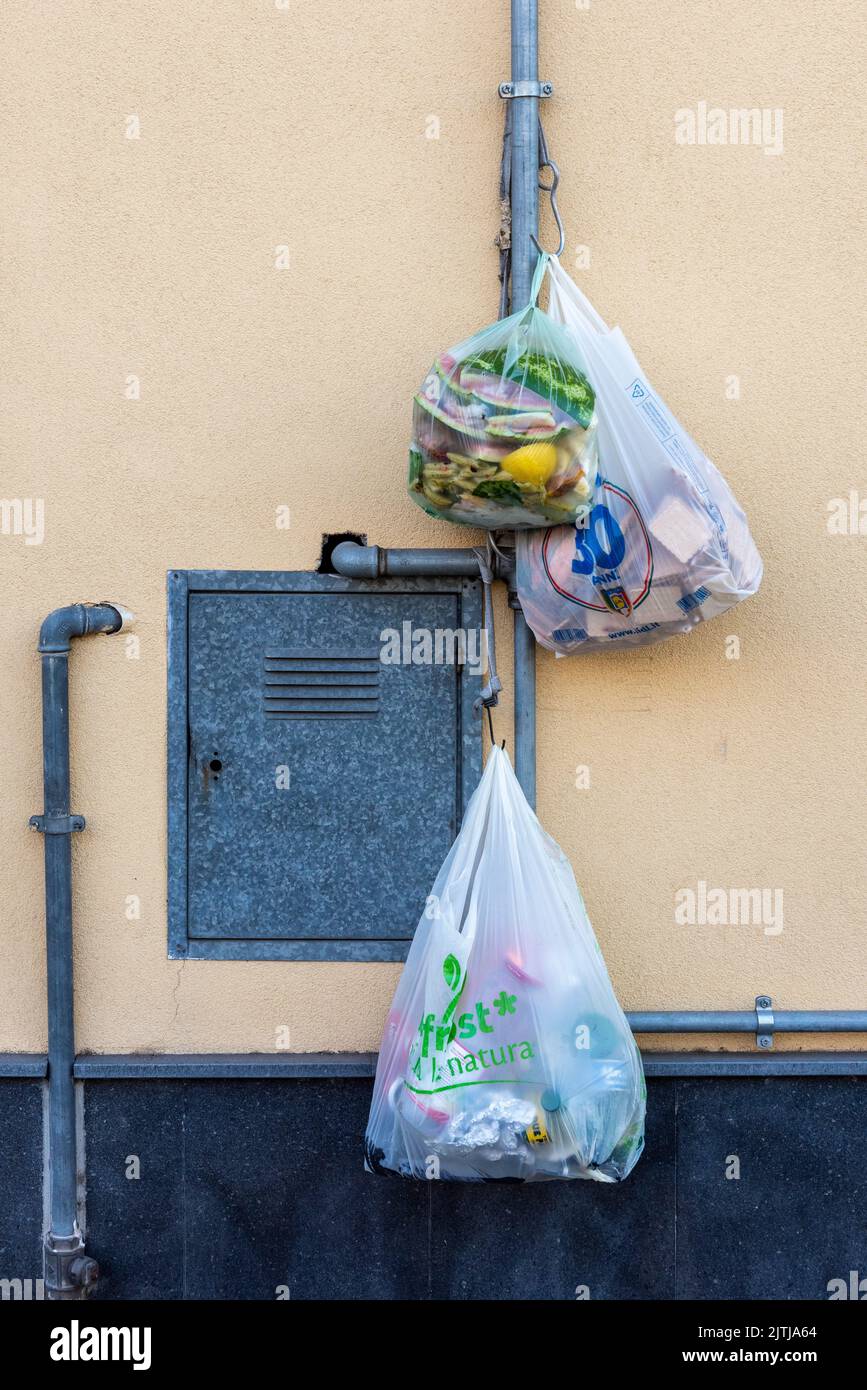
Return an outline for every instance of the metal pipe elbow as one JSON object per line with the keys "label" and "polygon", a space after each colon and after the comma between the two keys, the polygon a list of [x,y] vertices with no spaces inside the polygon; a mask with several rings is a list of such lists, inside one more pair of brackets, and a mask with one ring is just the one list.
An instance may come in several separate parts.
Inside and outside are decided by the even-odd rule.
{"label": "metal pipe elbow", "polygon": [[344,541],[335,547],[330,559],[337,573],[347,578],[360,579],[375,579],[382,573],[379,546],[365,546],[353,541]]}
{"label": "metal pipe elbow", "polygon": [[41,624],[38,650],[41,654],[62,653],[68,652],[73,638],[98,633],[112,634],[133,621],[133,614],[119,605],[101,603],[97,604],[76,604],[57,609],[48,615]]}

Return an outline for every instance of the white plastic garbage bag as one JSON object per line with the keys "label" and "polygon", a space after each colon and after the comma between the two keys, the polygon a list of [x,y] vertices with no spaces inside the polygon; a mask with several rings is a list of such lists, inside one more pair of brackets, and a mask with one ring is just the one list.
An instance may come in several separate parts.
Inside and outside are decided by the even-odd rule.
{"label": "white plastic garbage bag", "polygon": [[642,1151],[646,1092],[640,1055],[616,997],[568,861],[531,811],[504,752],[495,747],[419,923],[385,1028],[365,1142],[365,1166],[369,1171],[414,1177],[472,1181],[590,1178],[610,1182],[626,1177]]}
{"label": "white plastic garbage bag", "polygon": [[723,478],[653,390],[619,328],[609,329],[554,257],[547,257],[550,282],[549,316],[568,330],[592,372],[597,394],[599,464],[591,512],[574,526],[554,527],[517,536],[517,589],[524,613],[540,644],[561,653],[642,645],[692,630],[696,624],[720,614],[758,590],[763,568],[743,513]]}

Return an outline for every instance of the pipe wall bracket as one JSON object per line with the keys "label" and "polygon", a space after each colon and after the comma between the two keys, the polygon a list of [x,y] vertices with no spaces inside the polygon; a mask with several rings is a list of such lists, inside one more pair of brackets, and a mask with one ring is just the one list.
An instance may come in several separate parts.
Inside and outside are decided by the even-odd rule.
{"label": "pipe wall bracket", "polygon": [[522,98],[546,99],[551,97],[554,91],[552,83],[529,80],[521,80],[517,81],[508,81],[500,83],[498,89],[498,96],[503,100]]}
{"label": "pipe wall bracket", "polygon": [[755,1003],[756,1015],[756,1046],[763,1050],[769,1050],[773,1047],[775,1023],[771,996],[762,995],[756,997]]}
{"label": "pipe wall bracket", "polygon": [[43,834],[59,835],[82,831],[86,828],[86,822],[84,816],[71,814],[57,816],[35,815],[30,817],[29,827]]}

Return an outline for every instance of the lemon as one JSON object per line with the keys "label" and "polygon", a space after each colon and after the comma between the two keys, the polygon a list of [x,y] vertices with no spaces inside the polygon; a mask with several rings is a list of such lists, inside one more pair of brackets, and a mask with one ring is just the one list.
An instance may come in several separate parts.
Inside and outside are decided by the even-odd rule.
{"label": "lemon", "polygon": [[517,482],[542,487],[554,472],[557,466],[557,447],[551,442],[536,442],[521,447],[510,453],[502,462],[501,467]]}

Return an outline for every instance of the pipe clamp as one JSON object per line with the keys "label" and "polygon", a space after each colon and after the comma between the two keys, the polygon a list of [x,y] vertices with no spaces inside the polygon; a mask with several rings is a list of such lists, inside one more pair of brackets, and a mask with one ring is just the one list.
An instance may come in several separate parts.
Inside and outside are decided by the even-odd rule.
{"label": "pipe clamp", "polygon": [[756,1024],[756,1046],[761,1049],[766,1050],[773,1048],[775,1022],[771,996],[763,995],[755,998]]}
{"label": "pipe clamp", "polygon": [[501,99],[528,98],[544,99],[553,96],[553,84],[549,82],[542,82],[530,80],[500,82],[498,89],[498,94]]}
{"label": "pipe clamp", "polygon": [[68,834],[84,830],[86,825],[85,818],[79,815],[53,816],[35,815],[29,819],[29,826],[40,833],[57,835]]}

